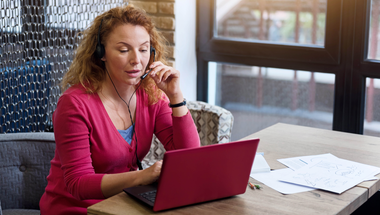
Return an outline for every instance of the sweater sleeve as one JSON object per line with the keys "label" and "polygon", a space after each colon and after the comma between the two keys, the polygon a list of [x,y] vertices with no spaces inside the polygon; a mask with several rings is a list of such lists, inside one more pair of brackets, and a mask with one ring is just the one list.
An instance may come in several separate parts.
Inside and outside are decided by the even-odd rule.
{"label": "sweater sleeve", "polygon": [[157,137],[161,142],[164,146],[166,150],[170,150],[187,148],[198,147],[200,146],[200,139],[195,125],[191,115],[189,111],[186,115],[180,117],[176,117],[172,115],[172,110],[169,108],[167,99],[164,101],[160,101],[160,108],[158,113],[156,117],[155,129],[155,133]]}
{"label": "sweater sleeve", "polygon": [[63,172],[64,181],[68,191],[70,193],[76,198],[81,200],[90,199],[104,199],[104,196],[101,190],[101,181],[104,174],[96,174],[92,165],[92,159],[90,149],[89,132],[90,134],[91,126],[86,115],[86,110],[81,103],[81,102],[72,96],[66,95],[62,95],[59,100],[56,111],[55,111],[53,120],[55,132],[56,148],[58,154],[61,162],[61,168]]}

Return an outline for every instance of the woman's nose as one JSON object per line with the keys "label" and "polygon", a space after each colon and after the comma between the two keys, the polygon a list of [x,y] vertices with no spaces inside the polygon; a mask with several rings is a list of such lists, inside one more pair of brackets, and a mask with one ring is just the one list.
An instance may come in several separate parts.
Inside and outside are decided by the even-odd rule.
{"label": "woman's nose", "polygon": [[135,65],[139,63],[140,59],[139,53],[135,51],[133,51],[130,59],[130,63],[133,65]]}

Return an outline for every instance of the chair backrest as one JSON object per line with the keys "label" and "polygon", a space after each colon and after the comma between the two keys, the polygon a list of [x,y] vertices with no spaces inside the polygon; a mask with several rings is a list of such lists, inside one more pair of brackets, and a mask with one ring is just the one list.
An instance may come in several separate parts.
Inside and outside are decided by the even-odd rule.
{"label": "chair backrest", "polygon": [[[198,131],[201,143],[202,146],[214,144],[219,143],[223,143],[230,142],[233,123],[234,118],[231,112],[219,106],[213,105],[200,101],[187,101],[187,106],[191,114]],[[150,150],[147,155],[142,162],[144,168],[148,167],[152,165],[157,161],[163,159],[163,156],[166,151],[162,144],[154,134],[153,137]]]}
{"label": "chair backrest", "polygon": [[14,133],[0,134],[0,197],[2,209],[39,209],[39,201],[47,184],[47,178],[50,168],[50,160],[54,157],[55,145],[54,134],[50,132],[42,132],[36,133],[30,132],[28,133]]}

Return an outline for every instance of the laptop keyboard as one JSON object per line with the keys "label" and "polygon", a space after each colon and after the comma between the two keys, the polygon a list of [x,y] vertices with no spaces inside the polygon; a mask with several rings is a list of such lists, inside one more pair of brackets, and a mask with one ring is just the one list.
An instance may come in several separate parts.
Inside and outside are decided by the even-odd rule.
{"label": "laptop keyboard", "polygon": [[151,191],[138,194],[139,195],[143,198],[147,200],[152,203],[156,202],[155,201],[156,195],[157,190],[153,190],[155,191]]}

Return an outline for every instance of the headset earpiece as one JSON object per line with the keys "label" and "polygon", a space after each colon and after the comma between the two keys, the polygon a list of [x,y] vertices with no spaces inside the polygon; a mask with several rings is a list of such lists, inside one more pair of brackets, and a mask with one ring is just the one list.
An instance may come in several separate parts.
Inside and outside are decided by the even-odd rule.
{"label": "headset earpiece", "polygon": [[153,52],[154,59],[153,57],[153,63],[155,60],[156,51],[155,48],[152,46],[150,46],[150,54],[151,56]]}
{"label": "headset earpiece", "polygon": [[102,18],[100,25],[99,26],[98,35],[98,39],[97,37],[98,40],[96,48],[94,53],[95,57],[99,59],[103,58],[105,53],[105,49],[103,44],[101,44],[100,33],[103,20]]}
{"label": "headset earpiece", "polygon": [[95,52],[95,56],[99,59],[103,58],[105,53],[105,49],[103,44],[97,44]]}

